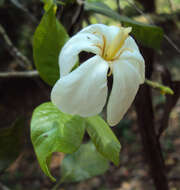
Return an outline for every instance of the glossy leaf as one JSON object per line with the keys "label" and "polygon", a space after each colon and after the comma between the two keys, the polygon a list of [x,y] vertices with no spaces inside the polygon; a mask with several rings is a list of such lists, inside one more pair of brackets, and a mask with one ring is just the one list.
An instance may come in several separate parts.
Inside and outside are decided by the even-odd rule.
{"label": "glossy leaf", "polygon": [[132,28],[132,33],[138,41],[139,41],[144,45],[155,49],[159,49],[161,45],[161,43],[163,36],[163,32],[162,28],[156,26],[138,22],[133,20],[132,19],[125,16],[123,16],[114,11],[109,7],[105,4],[100,2],[89,3],[87,1],[85,4],[85,10],[90,11],[104,15],[113,19],[121,22],[124,23],[124,26],[131,26]]}
{"label": "glossy leaf", "polygon": [[61,177],[61,182],[76,182],[80,181],[102,174],[109,168],[109,164],[108,160],[103,157],[102,155],[97,152],[95,147],[91,142],[86,144],[82,144],[78,151],[72,154],[66,155],[62,163],[61,168],[61,173],[62,179]]}
{"label": "glossy leaf", "polygon": [[119,156],[121,147],[120,143],[114,134],[111,129],[107,124],[102,118],[98,116],[93,116],[95,117],[90,117],[86,119],[87,123],[87,127],[86,125],[87,131],[88,133],[96,147],[98,151],[99,152],[106,158],[111,161],[115,164],[118,165],[119,163]]}
{"label": "glossy leaf", "polygon": [[31,138],[38,160],[40,165],[45,174],[50,177],[54,182],[55,178],[50,174],[47,162],[50,158],[53,152],[57,152],[70,153],[75,152],[79,147],[82,141],[84,134],[85,129],[85,125],[84,121],[78,116],[73,116],[63,113],[51,103],[49,102],[41,105],[36,108],[33,114],[31,124]]}
{"label": "glossy leaf", "polygon": [[18,119],[12,126],[8,128],[4,128],[0,129],[0,172],[1,172],[9,167],[17,158],[21,152],[24,144],[25,127],[23,119]]}
{"label": "glossy leaf", "polygon": [[54,6],[50,6],[52,7],[47,9],[49,9],[44,15],[40,23],[35,32],[33,42],[33,50],[35,65],[40,75],[44,81],[51,85],[53,85],[57,80],[60,76],[59,72],[58,59],[59,54],[62,47],[68,38],[68,36],[64,28],[59,22],[56,18],[54,11],[55,11]]}

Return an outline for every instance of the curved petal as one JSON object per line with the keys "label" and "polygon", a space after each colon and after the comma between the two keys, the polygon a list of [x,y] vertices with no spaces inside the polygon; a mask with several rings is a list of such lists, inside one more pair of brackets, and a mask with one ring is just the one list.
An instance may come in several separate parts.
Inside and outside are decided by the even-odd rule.
{"label": "curved petal", "polygon": [[108,45],[118,33],[120,29],[119,27],[115,26],[107,26],[103,24],[93,24],[86,27],[79,32],[68,41],[62,49],[59,58],[60,72],[60,76],[62,77],[68,74],[76,63],[78,59],[78,54],[82,51],[90,52],[99,55],[101,55],[102,51],[102,49],[98,47],[103,47],[104,43],[106,43],[106,47],[108,47]]}
{"label": "curved petal", "polygon": [[132,103],[134,99],[138,89],[141,82],[141,78],[139,77],[138,70],[134,66],[127,62],[121,62],[117,63],[114,63],[113,72],[113,85],[107,107],[107,117],[108,123],[112,126],[118,124]]}
{"label": "curved petal", "polygon": [[108,64],[99,56],[94,56],[87,61],[82,64],[76,69],[69,74],[57,81],[57,82],[53,88],[51,94],[51,99],[54,104],[62,111],[66,113],[72,114],[76,114],[85,117],[87,117],[95,115],[101,112],[105,104],[107,96],[107,78]]}
{"label": "curved petal", "polygon": [[118,33],[120,29],[120,27],[114,26],[109,26],[102,24],[94,24],[90,25],[81,30],[80,33],[90,33],[102,38],[103,35],[106,39],[107,44],[111,42],[113,39]]}
{"label": "curved petal", "polygon": [[130,36],[129,36],[125,42],[121,50],[125,50],[120,56],[118,60],[120,62],[125,62],[127,61],[135,67],[137,68],[138,72],[141,77],[141,83],[144,83],[145,77],[145,66],[144,59],[141,54],[137,45],[134,39]]}
{"label": "curved petal", "polygon": [[91,52],[99,55],[101,52],[100,48],[97,47],[96,44],[101,44],[102,42],[101,38],[99,38],[96,36],[92,34],[88,33],[77,33],[76,35],[69,39],[65,45],[62,49],[59,56],[60,75],[60,77],[62,77],[66,75],[72,70],[73,66],[77,63],[78,59],[78,54],[82,51]]}

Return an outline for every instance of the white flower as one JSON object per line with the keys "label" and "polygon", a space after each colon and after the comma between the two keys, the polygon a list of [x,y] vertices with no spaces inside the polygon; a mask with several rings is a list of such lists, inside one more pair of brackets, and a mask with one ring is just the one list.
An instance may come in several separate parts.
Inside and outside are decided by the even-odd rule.
{"label": "white flower", "polygon": [[[68,41],[62,49],[59,58],[60,74],[60,78],[56,83],[51,92],[51,100],[60,110],[66,113],[79,115],[83,117],[87,117],[99,114],[102,110],[107,100],[108,91],[107,82],[107,77],[113,73],[113,84],[112,89],[107,106],[107,121],[112,126],[117,124],[122,118],[132,103],[138,90],[139,85],[143,83],[145,78],[144,75],[145,71],[144,60],[133,38],[128,34],[132,31],[130,27],[126,28],[113,26],[108,26],[101,24],[94,24],[85,28],[79,32]],[[78,54],[83,51],[90,52],[96,55],[90,58],[79,66],[79,67],[72,71],[72,69],[78,61]]]}

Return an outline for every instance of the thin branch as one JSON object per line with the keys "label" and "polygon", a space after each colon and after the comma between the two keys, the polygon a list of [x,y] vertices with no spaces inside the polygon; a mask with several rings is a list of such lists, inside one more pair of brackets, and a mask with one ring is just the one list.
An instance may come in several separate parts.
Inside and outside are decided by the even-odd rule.
{"label": "thin branch", "polygon": [[168,41],[171,46],[175,48],[173,49],[176,49],[177,52],[180,53],[180,49],[169,37],[165,34],[164,33],[164,38]]}
{"label": "thin branch", "polygon": [[145,79],[145,83],[153,88],[160,90],[161,93],[165,95],[168,94],[173,95],[174,93],[172,89],[168,86],[160,84],[159,82],[151,81],[152,80]]}
{"label": "thin branch", "polygon": [[3,190],[11,190],[6,186],[4,186],[1,182],[0,185],[0,189]]}
{"label": "thin branch", "polygon": [[[129,0],[126,1],[137,10],[140,14],[144,16],[144,19],[145,17],[147,21],[151,24],[155,25],[152,19],[146,15],[145,14],[144,12],[133,3]],[[165,34],[163,35],[164,39],[166,39],[171,46],[180,54],[180,49],[169,37]]]}
{"label": "thin branch", "polygon": [[35,16],[30,13],[28,9],[24,7],[20,2],[19,4],[19,1],[14,0],[10,0],[12,4],[13,4],[22,11],[30,18],[33,23],[37,24],[38,22]]}
{"label": "thin branch", "polygon": [[5,72],[0,72],[0,78],[25,78],[38,77],[39,75],[38,71],[34,70],[35,71],[19,71]]}
{"label": "thin branch", "polygon": [[6,48],[8,49],[10,54],[19,62],[20,66],[28,70],[32,70],[32,66],[31,61],[18,50],[13,44],[6,32],[2,25],[0,23],[0,36],[1,34],[6,44]]}
{"label": "thin branch", "polygon": [[71,26],[75,24],[78,19],[79,16],[82,10],[82,5],[80,5],[79,7],[78,5],[76,12],[75,11],[74,15],[72,19]]}
{"label": "thin branch", "polygon": [[164,105],[163,106],[163,111],[162,116],[159,121],[159,127],[158,131],[157,138],[160,138],[163,132],[168,128],[168,124],[170,116],[170,114],[172,110],[175,106],[177,103],[180,96],[180,81],[172,81],[171,73],[169,71],[165,66],[161,67],[160,68],[160,69],[162,80],[164,84],[170,86],[173,91],[174,91],[174,96],[166,95],[166,101]]}

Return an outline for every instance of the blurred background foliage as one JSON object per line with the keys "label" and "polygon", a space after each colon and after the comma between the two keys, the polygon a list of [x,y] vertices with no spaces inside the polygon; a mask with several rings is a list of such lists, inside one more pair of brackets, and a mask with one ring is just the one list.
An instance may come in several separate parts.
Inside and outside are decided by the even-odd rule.
{"label": "blurred background foliage", "polygon": [[[166,186],[163,190],[169,189],[174,190],[180,189],[180,143],[179,139],[180,131],[180,104],[179,100],[180,90],[180,0],[155,0],[151,1],[135,0],[88,0],[84,1],[78,0],[58,1],[57,18],[65,28],[70,37],[81,29],[81,28],[93,23],[103,23],[109,25],[115,24],[116,25],[124,24],[133,26],[133,30],[132,34],[140,45],[140,49],[146,61],[146,77],[158,82],[160,82],[172,88],[174,92],[174,96],[162,94],[159,90],[150,89],[146,84],[141,88],[134,105],[129,110],[125,117],[118,126],[113,128],[113,130],[122,144],[122,150],[120,154],[120,164],[117,168],[111,164],[103,157],[97,153],[92,144],[87,142],[89,138],[86,133],[84,140],[85,144],[75,153],[71,156],[60,153],[53,154],[52,160],[50,166],[53,175],[62,182],[67,182],[58,187],[45,176],[40,169],[30,141],[30,121],[33,109],[42,103],[49,100],[51,87],[40,78],[34,63],[32,46],[34,33],[41,19],[45,12],[43,8],[45,1],[29,0],[0,0],[0,189],[5,190],[23,190],[21,189],[34,190],[38,189],[47,190],[51,189],[84,190],[130,190],[134,189],[143,190],[154,190],[159,185],[168,183],[169,188]],[[153,173],[153,163],[157,164],[159,160],[152,160],[151,155],[160,157],[159,163]],[[156,179],[155,173],[162,170],[162,179]],[[154,141],[147,146],[144,138]],[[142,136],[148,131],[152,138],[147,136]],[[153,143],[157,145],[152,151]],[[158,146],[159,153],[155,153]],[[82,59],[87,58],[83,54]],[[148,156],[148,150],[152,154]]]}

